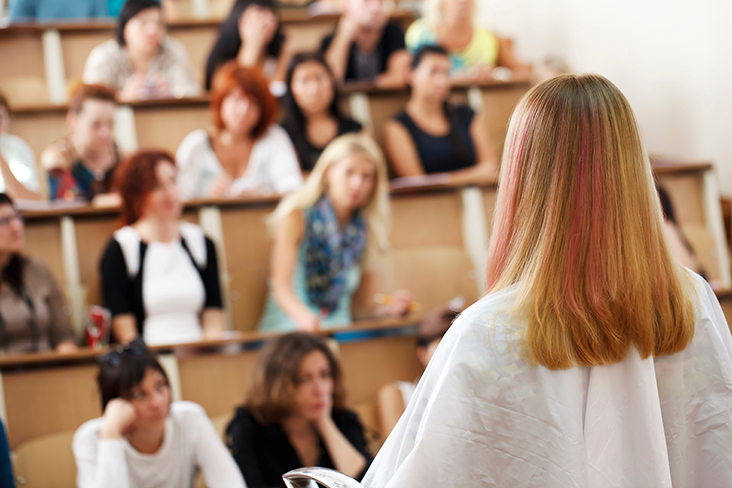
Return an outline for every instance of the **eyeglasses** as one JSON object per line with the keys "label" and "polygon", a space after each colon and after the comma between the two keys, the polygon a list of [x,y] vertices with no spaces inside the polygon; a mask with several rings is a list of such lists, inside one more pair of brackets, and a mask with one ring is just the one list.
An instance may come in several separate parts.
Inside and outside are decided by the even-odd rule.
{"label": "eyeglasses", "polygon": [[98,358],[98,363],[101,365],[116,366],[120,364],[124,355],[130,355],[137,356],[148,353],[150,352],[141,338],[138,338],[126,344],[119,344],[115,346],[115,349]]}
{"label": "eyeglasses", "polygon": [[24,218],[19,214],[17,214],[17,213],[13,215],[0,218],[0,227],[5,227],[9,225],[14,221],[17,219],[21,224],[24,222]]}

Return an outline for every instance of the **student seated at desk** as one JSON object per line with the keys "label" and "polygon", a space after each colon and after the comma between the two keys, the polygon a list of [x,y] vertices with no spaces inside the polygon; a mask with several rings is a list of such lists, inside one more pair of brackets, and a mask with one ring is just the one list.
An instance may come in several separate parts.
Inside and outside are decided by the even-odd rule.
{"label": "student seated at desk", "polygon": [[337,80],[342,81],[372,81],[381,86],[403,86],[409,63],[409,55],[405,48],[404,33],[401,27],[395,22],[390,21],[384,7],[382,0],[345,0],[344,12],[334,33],[323,39],[321,49]]}
{"label": "student seated at desk", "polygon": [[38,259],[24,257],[22,253],[24,245],[24,228],[23,219],[14,207],[11,199],[5,193],[0,193],[0,269],[1,273],[0,290],[0,354],[15,354],[54,350],[61,352],[72,352],[77,349],[74,335],[64,310],[63,295],[47,266]]}
{"label": "student seated at desk", "polygon": [[[207,90],[212,89],[213,78],[219,68],[230,61],[237,60],[242,66],[260,69],[267,79],[281,84],[284,80],[289,56],[280,24],[277,3],[273,0],[236,0],[226,20],[222,23],[217,40],[206,63],[205,86]],[[281,90],[275,85],[271,85],[275,93]]]}
{"label": "student seated at desk", "polygon": [[382,154],[376,143],[366,135],[348,134],[336,138],[324,151],[302,189],[285,198],[269,220],[274,230],[274,242],[271,262],[270,287],[264,313],[259,325],[259,331],[305,331],[349,325],[353,322],[352,307],[358,316],[401,316],[407,313],[413,297],[406,291],[398,292],[393,303],[375,310],[370,302],[374,294],[375,273],[372,269],[379,253],[388,247],[389,196],[386,169]]}
{"label": "student seated at desk", "polygon": [[112,87],[119,92],[119,101],[126,102],[149,99],[195,97],[200,94],[200,87],[193,76],[185,47],[177,40],[167,37],[166,26],[160,3],[155,0],[128,0],[121,11],[114,38],[95,47],[89,55],[84,68],[83,79],[85,83],[101,83]]}
{"label": "student seated at desk", "polygon": [[102,257],[100,268],[104,300],[112,315],[112,332],[119,342],[128,342],[141,335],[148,345],[183,343],[218,337],[225,327],[222,306],[215,246],[205,235],[200,227],[181,219],[182,204],[178,196],[176,180],[176,167],[172,156],[164,152],[150,151],[139,151],[120,165],[116,182],[122,197],[122,219],[125,225],[115,232]]}
{"label": "student seated at desk", "polygon": [[283,194],[300,187],[303,181],[293,145],[285,130],[274,122],[277,106],[277,102],[269,91],[266,81],[257,69],[244,67],[233,61],[219,69],[215,78],[211,98],[214,127],[210,129],[198,129],[185,136],[178,149],[176,159],[180,171],[178,177],[183,199],[202,198],[226,198],[249,194]]}
{"label": "student seated at desk", "polygon": [[492,73],[494,67],[501,66],[512,70],[515,75],[529,75],[532,67],[521,63],[515,57],[510,40],[501,39],[489,30],[475,25],[475,0],[425,0],[424,17],[413,22],[407,30],[405,38],[407,48],[413,54],[425,45],[439,45],[444,47],[450,52],[450,75],[464,82],[485,80],[493,78]]}
{"label": "student seated at desk", "polygon": [[7,98],[0,92],[0,192],[4,192],[17,199],[37,199],[40,191],[40,185],[36,163],[35,155],[25,140],[20,137],[7,133],[13,116]]}
{"label": "student seated at desk", "polygon": [[359,480],[363,476],[371,460],[362,426],[356,414],[345,408],[345,396],[340,365],[323,338],[303,333],[292,333],[272,340],[262,349],[253,376],[245,406],[237,409],[235,416],[227,428],[227,442],[249,488],[270,488],[283,486],[282,475],[293,469],[312,466],[332,468]]}
{"label": "student seated at desk", "polygon": [[103,85],[80,85],[72,94],[66,119],[70,134],[46,148],[41,155],[41,163],[48,174],[50,199],[82,199],[92,202],[98,195],[109,193],[112,189],[114,172],[120,160],[120,154],[114,141],[114,115],[116,107],[116,100],[114,91]]}
{"label": "student seated at desk", "polygon": [[288,89],[281,102],[284,112],[284,116],[281,124],[292,140],[303,172],[310,172],[328,143],[338,136],[348,133],[362,131],[362,125],[350,118],[342,116],[338,107],[337,88],[332,72],[319,53],[300,53],[294,57],[289,67],[286,81]]}
{"label": "student seated at desk", "polygon": [[9,15],[12,23],[76,19],[82,21],[87,19],[108,17],[108,11],[107,0],[9,0]]}
{"label": "student seated at desk", "polygon": [[482,114],[477,114],[467,106],[453,106],[447,101],[450,94],[449,61],[446,51],[438,46],[425,46],[414,55],[410,77],[411,96],[403,112],[386,122],[384,129],[385,147],[395,174],[401,177],[440,173],[449,173],[449,180],[455,183],[468,183],[485,179],[495,179],[498,174],[498,161],[488,138]]}
{"label": "student seated at desk", "polygon": [[175,488],[192,486],[197,472],[201,471],[209,488],[246,488],[242,476],[203,408],[194,403],[186,401],[172,402],[170,385],[166,373],[154,356],[139,339],[125,346],[118,345],[116,349],[100,358],[97,380],[104,416],[85,422],[75,433],[72,446],[77,468],[77,487],[84,488]]}
{"label": "student seated at desk", "polygon": [[[383,441],[387,438],[406,408],[416,388],[419,377],[414,381],[399,381],[382,386],[377,395],[377,415],[379,426],[380,437]],[[416,352],[417,358],[425,369],[443,337],[460,312],[447,307],[436,309],[426,316],[419,326],[417,337]]]}

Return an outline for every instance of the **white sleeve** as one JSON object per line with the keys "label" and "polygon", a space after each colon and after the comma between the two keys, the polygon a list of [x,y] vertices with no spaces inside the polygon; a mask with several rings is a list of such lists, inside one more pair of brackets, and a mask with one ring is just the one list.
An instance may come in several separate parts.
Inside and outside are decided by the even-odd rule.
{"label": "white sleeve", "polygon": [[82,77],[83,82],[87,84],[104,84],[116,89],[109,66],[109,55],[106,49],[106,42],[95,47],[90,53],[85,64]]}
{"label": "white sleeve", "polygon": [[212,423],[206,415],[201,407],[195,416],[196,420],[190,427],[195,429],[195,455],[198,466],[204,476],[207,488],[247,488],[241,472],[230,453],[219,436]]}
{"label": "white sleeve", "polygon": [[175,69],[169,70],[170,76],[170,88],[173,96],[183,95],[187,97],[194,97],[200,95],[201,89],[193,74],[187,51],[182,43],[174,39],[168,38],[168,45],[174,60]]}
{"label": "white sleeve", "polygon": [[77,488],[130,488],[129,475],[126,461],[123,441],[119,439],[99,439],[97,431],[86,426],[82,426],[76,433],[73,439],[73,451],[77,468]]}
{"label": "white sleeve", "polygon": [[178,170],[177,180],[180,196],[183,201],[199,197],[205,197],[202,193],[201,168],[204,156],[201,154],[199,137],[196,130],[186,136],[181,143],[176,153],[175,159]]}
{"label": "white sleeve", "polygon": [[302,174],[295,149],[289,136],[283,128],[278,125],[274,125],[270,130],[269,134],[271,147],[270,176],[273,189],[280,194],[285,194],[302,186],[303,182]]}

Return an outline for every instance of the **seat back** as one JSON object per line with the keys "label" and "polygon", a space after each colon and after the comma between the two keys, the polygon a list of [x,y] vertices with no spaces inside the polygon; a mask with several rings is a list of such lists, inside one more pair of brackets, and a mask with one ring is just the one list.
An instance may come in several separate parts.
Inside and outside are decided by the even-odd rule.
{"label": "seat back", "polygon": [[24,488],[72,488],[76,486],[76,467],[72,449],[73,431],[44,436],[23,442],[18,447],[13,454],[13,462],[17,485]]}

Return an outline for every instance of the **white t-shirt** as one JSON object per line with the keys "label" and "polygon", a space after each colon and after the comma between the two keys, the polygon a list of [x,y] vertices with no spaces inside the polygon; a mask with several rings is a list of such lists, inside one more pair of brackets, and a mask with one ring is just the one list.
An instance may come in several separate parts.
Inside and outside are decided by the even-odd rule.
{"label": "white t-shirt", "polygon": [[[36,193],[40,191],[40,185],[35,157],[33,152],[27,143],[21,137],[6,133],[0,135],[0,153],[8,164],[12,173],[19,182],[27,189]],[[0,192],[5,192],[6,188],[5,181],[0,173]]]}
{"label": "white t-shirt", "polygon": [[622,362],[608,366],[578,367],[556,371],[528,365],[521,356],[522,326],[512,312],[517,296],[517,284],[485,297],[463,312],[443,337],[403,415],[377,455],[363,481],[365,488],[406,488],[432,486],[477,487],[543,487],[609,488],[624,487],[689,488],[732,487],[732,337],[720,306],[711,288],[695,274],[696,332],[686,349],[676,354],[642,359],[633,346]]}
{"label": "white t-shirt", "polygon": [[[299,188],[303,182],[301,171],[293,145],[285,130],[275,123],[254,143],[244,175],[231,182],[231,197],[249,191],[258,191],[265,194],[270,193],[283,194]],[[185,199],[204,198],[209,196],[211,185],[224,171],[211,145],[207,130],[199,129],[187,135],[181,143],[176,154],[176,161],[179,170],[178,183],[181,196]]]}
{"label": "white t-shirt", "polygon": [[199,468],[203,473],[208,488],[245,488],[245,483],[239,469],[231,455],[224,445],[202,407],[192,402],[181,401],[172,403],[170,413],[166,421],[163,444],[155,454],[143,454],[134,449],[124,437],[117,439],[99,439],[99,433],[104,421],[102,417],[85,422],[76,432],[73,439],[73,450],[77,467],[77,487],[82,488],[173,488],[190,487]]}

